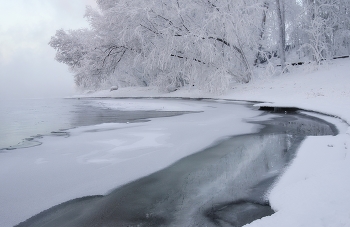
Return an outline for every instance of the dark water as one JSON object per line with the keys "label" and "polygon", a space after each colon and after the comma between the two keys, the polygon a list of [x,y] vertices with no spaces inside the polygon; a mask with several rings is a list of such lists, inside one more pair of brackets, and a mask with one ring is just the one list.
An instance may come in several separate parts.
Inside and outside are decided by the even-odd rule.
{"label": "dark water", "polygon": [[242,226],[264,216],[271,215],[273,212],[264,196],[275,180],[292,158],[301,142],[308,135],[335,135],[337,131],[334,126],[316,118],[293,114],[276,114],[273,119],[255,123],[264,127],[257,133],[230,137],[222,139],[212,146],[197,153],[182,159],[165,169],[125,185],[112,191],[106,196],[94,196],[75,199],[49,209],[29,219],[18,226],[119,226]]}
{"label": "dark water", "polygon": [[0,100],[0,150],[5,150],[33,146],[41,144],[34,139],[46,135],[53,133],[59,136],[60,131],[77,127],[107,123],[121,123],[141,121],[146,121],[146,119],[160,117],[172,117],[186,112],[158,111],[119,111],[114,109],[102,108],[95,105],[100,99],[24,99],[20,100]]}

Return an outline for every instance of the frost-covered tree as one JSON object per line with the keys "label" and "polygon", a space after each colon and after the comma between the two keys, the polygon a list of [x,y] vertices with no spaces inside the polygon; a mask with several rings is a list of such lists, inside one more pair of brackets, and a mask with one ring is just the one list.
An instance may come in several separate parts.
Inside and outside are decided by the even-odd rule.
{"label": "frost-covered tree", "polygon": [[286,45],[286,38],[285,19],[285,7],[284,0],[276,0],[276,9],[278,21],[279,37],[279,51],[282,69],[285,70],[286,56],[285,57]]}
{"label": "frost-covered tree", "polygon": [[349,19],[349,15],[348,10],[350,2],[346,0],[305,0],[301,3],[303,10],[299,24],[300,24],[297,37],[301,42],[302,49],[301,51],[304,56],[309,56],[309,58],[319,64],[324,60],[339,55],[349,55]]}
{"label": "frost-covered tree", "polygon": [[331,55],[331,50],[332,28],[332,19],[334,11],[335,3],[333,0],[316,0],[308,2],[310,3],[306,6],[308,11],[308,21],[306,29],[310,41],[303,45],[308,49],[312,56],[312,59],[318,64],[320,64],[322,60],[329,58]]}
{"label": "frost-covered tree", "polygon": [[83,88],[96,89],[118,84],[120,86],[156,86],[163,90],[171,91],[179,87],[188,86],[219,93],[229,88],[232,82],[246,83],[250,81],[254,67],[264,64],[272,58],[278,58],[284,68],[286,62],[298,54],[298,58],[308,58],[319,63],[323,59],[330,56],[349,53],[349,0],[195,0],[191,1],[183,0],[97,0],[99,9],[86,8],[86,17],[90,25],[90,29],[84,29],[67,31],[59,30],[51,40],[50,45],[57,50],[56,59],[68,65],[74,74],[77,85]]}
{"label": "frost-covered tree", "polygon": [[350,0],[336,0],[332,9],[332,14],[330,19],[332,19],[331,27],[332,27],[331,45],[332,51],[333,56],[341,56],[350,54]]}
{"label": "frost-covered tree", "polygon": [[[249,82],[251,75],[251,66],[258,49],[259,25],[264,8],[263,3],[258,0],[214,1],[200,0],[189,1],[181,0],[138,0],[132,1],[118,0],[98,0],[99,10],[87,9],[86,16],[90,23],[89,38],[88,42],[83,38],[78,46],[84,46],[88,43],[87,52],[82,53],[74,66],[68,64],[74,73],[77,81],[85,87],[95,87],[96,82],[114,78],[129,85],[136,84],[146,85],[154,84],[163,89],[188,85],[194,85],[207,90],[217,92],[228,87],[231,81]],[[74,31],[69,31],[63,38],[58,32],[49,44],[57,49],[57,60],[66,50],[60,46],[54,45],[54,41],[70,42],[74,35]]]}

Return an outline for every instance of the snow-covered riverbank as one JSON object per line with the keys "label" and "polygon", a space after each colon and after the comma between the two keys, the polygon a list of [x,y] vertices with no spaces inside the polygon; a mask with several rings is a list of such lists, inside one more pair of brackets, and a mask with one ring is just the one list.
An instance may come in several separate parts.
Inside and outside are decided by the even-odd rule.
{"label": "snow-covered riverbank", "polygon": [[[340,134],[336,136],[310,137],[304,141],[294,161],[286,170],[282,177],[267,197],[270,201],[273,209],[277,212],[273,215],[254,222],[248,226],[270,227],[279,226],[318,226],[327,226],[331,227],[344,226],[350,226],[350,127],[340,128]],[[216,96],[196,90],[181,90],[166,94],[162,94],[151,88],[124,88],[114,91],[101,91],[91,95],[95,97],[174,97],[209,98],[256,101],[267,102],[262,105],[271,106],[295,107],[326,114],[340,118],[346,123],[350,124],[350,59],[342,59],[331,62],[328,66],[321,66],[318,71],[305,72],[307,66],[301,67],[299,72],[290,73],[274,77],[257,79],[248,84],[237,84],[234,89],[226,95]]]}

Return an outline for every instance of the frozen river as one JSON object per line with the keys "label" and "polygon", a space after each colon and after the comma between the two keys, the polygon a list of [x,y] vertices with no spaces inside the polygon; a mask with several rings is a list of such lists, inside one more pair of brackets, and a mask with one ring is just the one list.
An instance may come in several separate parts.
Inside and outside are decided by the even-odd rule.
{"label": "frozen river", "polygon": [[[67,108],[53,111],[56,115],[49,131],[35,132],[42,135],[60,129],[76,127],[63,133],[64,136],[48,136],[36,139],[40,146],[13,150],[4,150],[0,155],[0,181],[5,183],[0,186],[0,226],[10,226],[26,221],[19,226],[240,226],[272,213],[264,195],[275,179],[292,158],[300,143],[307,135],[321,135],[336,134],[335,128],[326,122],[316,118],[298,114],[268,114],[253,108],[247,104],[227,102],[180,100],[125,99],[121,100],[84,100],[59,100],[59,102],[72,104]],[[51,120],[44,120],[49,126]]]}
{"label": "frozen river", "polygon": [[38,145],[35,139],[44,135],[52,135],[52,132],[56,133],[62,130],[91,125],[106,123],[122,123],[140,121],[154,117],[174,116],[180,114],[180,111],[158,111],[151,109],[128,111],[122,111],[105,106],[97,99],[21,99],[17,100],[0,100],[0,149],[12,149],[29,146]]}

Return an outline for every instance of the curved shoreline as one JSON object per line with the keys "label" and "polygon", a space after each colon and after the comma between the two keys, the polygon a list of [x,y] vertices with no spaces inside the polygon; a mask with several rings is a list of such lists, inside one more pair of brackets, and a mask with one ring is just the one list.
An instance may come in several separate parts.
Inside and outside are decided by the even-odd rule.
{"label": "curved shoreline", "polygon": [[[333,148],[334,146],[332,144],[328,147],[332,147],[332,149],[337,149],[340,147],[338,146],[339,147],[335,146],[335,148]],[[229,100],[235,102],[235,100],[231,99]],[[218,99],[214,99],[217,100],[219,102],[221,101]],[[279,210],[281,209],[277,209],[275,210]],[[271,204],[274,205],[274,203]],[[161,96],[160,98],[162,98]],[[212,98],[211,100],[213,100]],[[316,156],[318,156],[317,154]],[[171,97],[170,96],[170,98],[171,98]],[[322,138],[322,140],[323,140],[323,139]],[[304,151],[304,153],[305,153],[305,152]],[[275,208],[276,208],[276,207],[275,206]],[[265,219],[266,219],[266,218],[265,217]]]}
{"label": "curved shoreline", "polygon": [[[211,208],[204,211],[205,216],[213,221],[213,223],[220,223],[223,221],[229,223],[237,223],[242,223],[237,226],[241,226],[245,224],[249,223],[253,220],[255,220],[265,216],[271,214],[271,212],[266,206],[266,202],[262,199],[262,195],[266,192],[267,188],[263,189],[259,187],[270,187],[265,185],[263,186],[252,186],[254,189],[255,187],[258,192],[259,193],[255,195],[256,198],[252,200],[251,195],[247,195],[246,199],[244,198],[239,199],[235,201],[230,200],[232,201],[221,203],[222,204],[211,205]],[[239,214],[236,218],[232,217],[230,218],[231,211],[229,210],[238,210],[242,209],[244,210],[248,208],[244,208],[246,206],[250,207],[251,211],[251,212],[255,212],[254,209],[258,209],[255,211],[258,212],[255,216],[253,214],[253,216],[243,213],[245,212]],[[156,225],[157,223],[161,225],[163,223],[168,223],[168,218],[165,218],[161,216],[156,215],[150,219],[144,219],[145,223],[154,223],[151,225]],[[60,209],[64,217],[68,214],[64,215],[67,209],[69,210],[73,209],[71,206],[71,202],[68,202],[61,205],[51,208],[54,209],[52,212],[50,208],[50,210],[43,212],[46,213],[55,212],[55,210]],[[31,218],[23,223],[23,226],[27,226],[32,222],[30,221],[34,221],[34,226],[36,222],[38,218],[40,219],[40,216],[44,215],[44,220],[45,218],[45,214],[40,214]],[[108,204],[112,203],[112,202],[107,200],[115,200],[114,205],[117,201],[119,201],[109,195],[105,197],[107,198],[101,198],[101,200]],[[277,121],[277,126],[283,122],[284,121],[279,121],[273,120],[274,118],[273,119],[260,122],[264,125],[270,125],[266,122],[271,122],[273,126]],[[118,195],[119,191],[124,189],[125,188],[132,187],[130,186],[126,185],[119,188],[121,189],[116,189],[113,193]],[[292,126],[291,130],[295,127],[297,131],[303,127],[303,123],[299,123],[301,126]],[[149,180],[145,180],[149,177],[145,177],[135,181],[135,183],[138,182],[148,181]],[[93,220],[91,220],[87,222],[83,219],[76,223],[86,223],[84,225],[88,223],[92,223]],[[201,152],[195,154],[188,157],[184,158],[184,160],[193,157],[191,156],[196,156],[201,155]],[[300,142],[298,139],[299,143],[298,144],[292,143],[292,147],[293,145],[295,147],[292,149],[296,151],[297,147]],[[112,209],[115,210],[115,209],[120,210],[118,211],[125,214],[123,215],[126,215],[123,209],[115,208]],[[128,195],[128,190],[130,190],[131,189],[126,189],[121,193],[127,195]],[[143,220],[142,217],[137,217],[139,218],[133,217],[137,220]],[[265,128],[267,129],[260,129],[268,132],[269,132],[269,129]],[[100,220],[102,219],[97,217],[93,219],[95,220]],[[145,186],[136,186],[136,188],[142,188]],[[65,207],[68,203],[69,207],[70,208],[65,208]],[[245,137],[242,135],[240,136],[234,136],[237,137]],[[161,172],[166,171],[166,169],[159,171]],[[155,174],[156,175],[159,173],[157,172],[151,175],[151,176]],[[142,196],[145,196],[145,193],[143,191]],[[132,215],[129,212],[127,216]],[[259,125],[259,120],[258,122],[254,122]],[[273,181],[269,181],[271,185]],[[91,214],[89,215],[95,216],[95,214]],[[54,223],[50,222],[50,226]],[[169,174],[164,174],[168,177]],[[101,204],[97,206],[98,207],[102,206],[101,205]],[[101,213],[102,216],[106,216],[105,215]],[[252,208],[252,206],[254,207],[255,206],[257,208]],[[332,124],[328,123],[326,124],[330,125]],[[298,136],[302,135],[294,134]],[[254,141],[258,138],[256,138],[252,141]],[[157,211],[154,211],[150,213],[153,213]],[[134,193],[132,196],[135,197]],[[132,222],[131,223],[127,222],[124,222],[131,224]],[[264,215],[260,216],[258,216],[262,214]],[[311,117],[306,117],[309,118],[313,118]],[[178,177],[173,178],[177,179]],[[244,207],[242,208],[238,208],[240,207]],[[99,208],[96,210],[100,210]],[[292,117],[293,115],[289,116]],[[290,160],[289,158],[286,159]],[[172,166],[175,165],[174,163]],[[133,191],[136,189],[131,190]],[[39,221],[38,223],[40,223],[40,220]],[[317,131],[316,134],[318,134]],[[322,120],[317,120],[320,121]],[[259,184],[261,183],[260,181]],[[74,203],[73,206],[74,208]],[[99,213],[101,212],[96,212]],[[63,218],[66,219],[68,218]],[[160,221],[159,223],[157,222]],[[103,223],[98,223],[101,224]]]}
{"label": "curved shoreline", "polygon": [[81,96],[68,97],[67,99],[88,99],[92,98],[103,99],[153,99],[160,100],[158,99],[171,100],[178,100],[176,99],[199,101],[203,100],[206,101],[219,101],[217,102],[224,101],[241,103],[249,103],[254,104],[253,106],[257,107],[261,110],[271,111],[274,112],[279,113],[287,111],[288,112],[304,111],[307,112],[314,113],[339,119],[348,125],[350,130],[350,119],[348,120],[345,118],[340,116],[340,114],[333,113],[327,112],[320,110],[315,109],[317,108],[307,108],[296,105],[287,105],[266,101],[257,100],[249,99],[236,99],[230,98],[210,97],[206,97],[204,94],[203,97],[179,96],[170,96],[172,95],[167,96],[167,94],[163,94],[158,96],[85,96],[81,95]]}
{"label": "curved shoreline", "polygon": [[[259,100],[251,102],[261,104],[272,108],[279,107],[290,107],[297,108],[301,111],[308,111],[307,115],[312,115],[315,113],[333,124],[336,124],[339,131],[339,136],[316,139],[312,138],[305,140],[298,151],[298,155],[275,185],[273,190],[269,193],[269,198],[273,200],[271,206],[280,214],[270,216],[254,222],[246,226],[253,227],[296,226],[316,226],[324,225],[323,220],[327,220],[332,224],[326,225],[330,227],[341,226],[345,223],[350,223],[349,217],[345,211],[348,210],[347,205],[350,201],[346,199],[350,190],[350,185],[346,183],[350,176],[349,160],[341,160],[337,161],[336,167],[329,169],[332,164],[332,160],[337,159],[340,153],[345,157],[350,156],[347,154],[350,147],[350,114],[346,103],[343,99],[330,105],[324,104],[334,101],[326,97],[322,103],[307,100],[296,105],[295,101],[290,102],[294,97],[287,92],[280,97],[285,97],[286,102],[282,102],[280,98],[272,97],[266,97],[264,101],[254,95],[250,95],[250,100],[235,99],[233,94],[231,98],[223,97],[214,97],[218,100],[243,101]],[[305,181],[306,185],[301,189],[304,193],[293,192],[285,185],[293,185],[298,186],[297,178],[300,181]],[[325,177],[318,179],[309,177],[311,172],[323,175],[333,174],[333,178]],[[308,206],[300,205],[295,199],[294,201],[287,198],[301,198]],[[324,207],[333,206],[337,204],[337,211],[330,212]],[[309,155],[314,155],[319,156],[320,160],[316,164]],[[318,195],[322,202],[313,199],[314,195]],[[266,99],[270,99],[270,103],[266,103]],[[309,214],[306,219],[304,214]],[[158,98],[164,98],[162,94]],[[334,195],[329,198],[329,194]]]}

